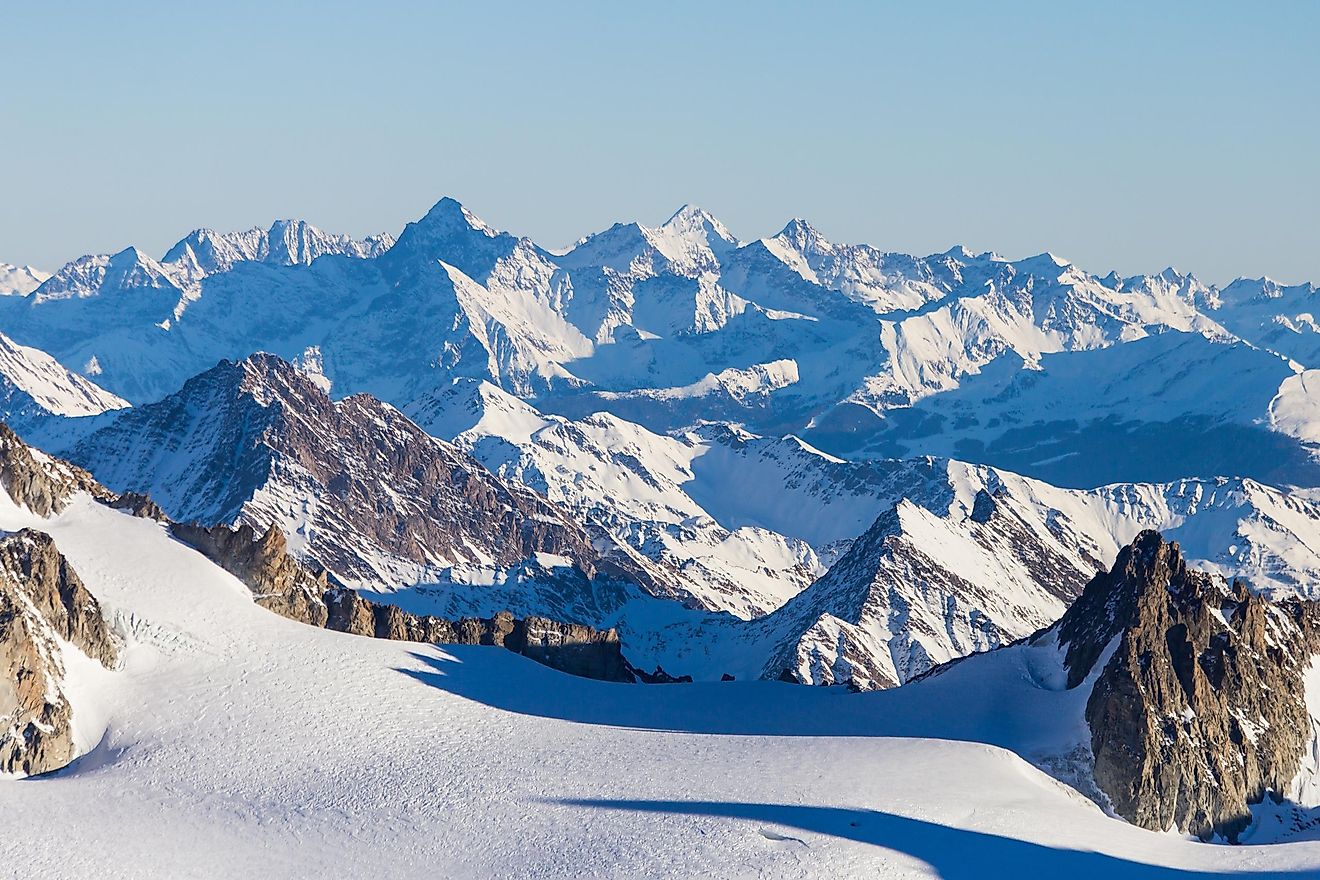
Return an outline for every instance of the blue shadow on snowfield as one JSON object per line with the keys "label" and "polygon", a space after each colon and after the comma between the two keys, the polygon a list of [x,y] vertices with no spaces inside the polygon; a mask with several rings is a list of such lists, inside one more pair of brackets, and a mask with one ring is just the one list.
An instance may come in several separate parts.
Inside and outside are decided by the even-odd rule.
{"label": "blue shadow on snowfield", "polygon": [[[1004,880],[1035,877],[1068,880],[1256,880],[1318,877],[1314,870],[1257,870],[1218,872],[1191,870],[1140,863],[1096,852],[1058,848],[977,831],[961,829],[878,811],[834,807],[699,801],[589,800],[555,800],[555,804],[602,809],[741,819],[878,846],[919,859],[932,867],[943,880]],[[792,839],[777,834],[770,839]]]}

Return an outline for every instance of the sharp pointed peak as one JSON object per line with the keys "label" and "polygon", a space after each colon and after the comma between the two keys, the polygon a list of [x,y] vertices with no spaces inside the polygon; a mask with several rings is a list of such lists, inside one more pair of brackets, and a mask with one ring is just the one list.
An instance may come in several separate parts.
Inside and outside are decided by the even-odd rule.
{"label": "sharp pointed peak", "polygon": [[286,230],[295,230],[300,231],[304,230],[320,232],[322,230],[305,220],[293,218],[275,219],[268,229],[268,234],[273,237],[278,233],[282,233]]}
{"label": "sharp pointed peak", "polygon": [[265,373],[273,373],[296,370],[293,364],[277,355],[266,351],[258,351],[238,360],[230,362],[226,361],[221,363],[231,363],[246,372]]}
{"label": "sharp pointed peak", "polygon": [[135,246],[131,245],[111,255],[110,259],[112,263],[129,262],[152,262],[151,258]]}
{"label": "sharp pointed peak", "polygon": [[306,373],[289,361],[271,352],[259,351],[235,361],[223,360],[208,372],[219,376],[230,376],[229,382],[237,381],[237,388],[255,393],[259,399],[268,400],[271,392],[281,388],[309,386],[314,387]]}
{"label": "sharp pointed peak", "polygon": [[706,210],[688,202],[683,205],[666,220],[658,229],[669,232],[682,232],[708,229],[727,242],[734,243],[738,241],[723,223]]}
{"label": "sharp pointed peak", "polygon": [[800,217],[792,217],[775,236],[786,238],[799,238],[803,237],[820,240],[825,240],[818,229],[805,219]]}
{"label": "sharp pointed peak", "polygon": [[494,237],[502,233],[481,219],[455,198],[446,195],[435,203],[423,218],[414,224],[431,228],[455,228],[464,227],[481,232],[490,237]]}
{"label": "sharp pointed peak", "polygon": [[692,203],[686,203],[681,206],[664,222],[662,226],[694,220],[714,220],[713,216],[706,210]]}

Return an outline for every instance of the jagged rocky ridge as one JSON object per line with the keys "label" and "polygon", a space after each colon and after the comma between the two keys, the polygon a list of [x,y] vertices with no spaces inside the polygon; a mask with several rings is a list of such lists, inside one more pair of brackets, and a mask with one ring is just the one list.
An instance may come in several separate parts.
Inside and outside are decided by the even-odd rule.
{"label": "jagged rocky ridge", "polygon": [[115,664],[118,650],[97,603],[46,533],[27,529],[0,538],[0,773],[36,775],[62,767],[75,757],[73,709],[64,688],[63,642],[110,668]]}
{"label": "jagged rocky ridge", "polygon": [[225,362],[187,382],[182,390],[157,403],[132,409],[79,443],[69,457],[92,466],[98,478],[114,490],[148,493],[172,519],[207,524],[248,524],[262,531],[274,522],[297,544],[298,552],[347,583],[396,588],[430,580],[479,579],[515,569],[563,590],[578,591],[582,582],[621,580],[664,592],[664,580],[625,548],[587,533],[566,514],[521,484],[501,480],[457,447],[428,435],[392,407],[363,394],[333,402],[308,374],[271,355],[257,354],[237,363]]}
{"label": "jagged rocky ridge", "polygon": [[[66,642],[108,667],[113,665],[118,651],[97,602],[59,552],[50,536],[30,529],[0,537],[0,773],[40,774],[61,767],[74,757],[72,707],[63,688],[64,665],[61,642]],[[74,492],[85,491],[107,500],[110,495],[86,472],[31,449],[6,426],[0,423],[0,484],[15,503],[45,517],[62,511]]]}
{"label": "jagged rocky ridge", "polygon": [[489,618],[501,610],[617,630],[632,662],[703,680],[766,678],[867,688],[893,687],[946,660],[1014,641],[1055,620],[1090,577],[1143,527],[1186,536],[1199,564],[1250,576],[1256,588],[1286,595],[1311,589],[1310,568],[1320,564],[1320,506],[1304,492],[1281,492],[1248,480],[1193,480],[1069,491],[994,469],[941,459],[853,462],[833,458],[792,437],[762,438],[728,426],[707,425],[666,437],[606,414],[575,421],[546,415],[490,385],[461,380],[408,413],[454,444],[434,439],[398,411],[363,394],[333,402],[308,372],[266,354],[215,367],[163,401],[129,410],[79,444],[73,455],[116,489],[149,492],[175,520],[281,527],[294,556],[417,616]]}
{"label": "jagged rocky ridge", "polygon": [[0,422],[0,484],[15,503],[43,517],[61,512],[74,492],[85,491],[102,501],[111,501],[114,496],[87,471],[30,447],[6,424]]}
{"label": "jagged rocky ridge", "polygon": [[324,570],[314,573],[290,555],[283,535],[273,524],[260,536],[246,523],[233,530],[223,525],[173,524],[172,533],[247,584],[258,604],[283,616],[315,626],[375,638],[442,644],[494,645],[503,647],[570,674],[609,681],[634,682],[638,678],[622,655],[617,633],[540,617],[516,618],[506,610],[490,618],[463,618],[456,621],[429,615],[417,615],[363,598],[356,591],[333,582]]}
{"label": "jagged rocky ridge", "polygon": [[1205,837],[1218,834],[1233,840],[1251,821],[1250,805],[1289,794],[1313,735],[1306,699],[1305,672],[1320,651],[1320,605],[1303,599],[1272,602],[1218,576],[1189,568],[1177,544],[1147,530],[1121,551],[1111,569],[1095,576],[1060,621],[1032,638],[1035,644],[1057,643],[1063,653],[1069,689],[1093,681],[1085,709],[1094,764],[1094,781],[1116,814],[1152,831],[1174,829]]}
{"label": "jagged rocky ridge", "polygon": [[[308,624],[372,637],[442,643],[500,645],[560,671],[611,681],[654,680],[631,667],[623,657],[616,633],[539,617],[519,619],[505,611],[489,619],[450,620],[413,614],[364,599],[351,589],[332,583],[325,572],[313,573],[288,555],[284,535],[272,525],[259,540],[249,525],[236,529],[174,524],[149,497],[135,492],[114,494],[81,469],[29,447],[0,422],[0,483],[13,502],[42,518],[60,514],[76,493],[87,493],[97,501],[139,517],[155,519],[248,585],[257,603],[277,613]],[[76,757],[72,704],[64,686],[66,644],[111,669],[117,661],[118,645],[98,603],[46,533],[31,529],[0,536],[0,773],[31,775],[57,770]]]}

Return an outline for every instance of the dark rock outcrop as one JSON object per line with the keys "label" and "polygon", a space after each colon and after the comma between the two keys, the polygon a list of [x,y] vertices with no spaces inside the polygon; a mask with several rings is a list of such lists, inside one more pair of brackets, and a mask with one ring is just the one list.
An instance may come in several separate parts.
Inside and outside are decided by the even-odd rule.
{"label": "dark rock outcrop", "polygon": [[195,524],[174,524],[170,529],[176,537],[192,546],[248,586],[258,604],[283,616],[320,627],[326,626],[329,616],[324,596],[331,589],[326,572],[313,573],[287,552],[287,543],[283,533],[272,525],[260,536],[246,523],[234,530],[224,526],[206,527]]}
{"label": "dark rock outcrop", "polygon": [[103,500],[110,500],[111,494],[85,470],[35,451],[20,439],[6,424],[0,423],[0,483],[14,502],[43,517],[62,511],[72,495],[79,491],[86,491]]}
{"label": "dark rock outcrop", "polygon": [[[117,650],[98,605],[47,534],[28,529],[0,538],[0,772],[32,775],[64,767],[75,755],[71,723],[72,709],[63,689],[64,667],[57,638],[68,642],[109,668],[116,662]],[[38,487],[36,497],[54,501],[56,497]],[[28,481],[29,488],[39,485],[36,481]]]}
{"label": "dark rock outcrop", "polygon": [[1320,648],[1320,614],[1315,603],[1300,601],[1271,602],[1217,576],[1187,568],[1176,543],[1167,542],[1156,532],[1147,530],[1121,551],[1110,571],[1096,575],[1059,623],[1035,639],[1056,631],[1065,655],[1069,688],[1094,680],[1085,712],[1091,735],[1095,782],[1119,816],[1154,831],[1174,828],[1203,837],[1221,835],[1233,841],[1250,822],[1249,807],[1271,793],[1282,796],[1297,773],[1312,732],[1304,694],[1304,670]]}
{"label": "dark rock outcrop", "polygon": [[337,583],[325,572],[312,572],[288,553],[284,535],[272,525],[261,537],[247,524],[237,528],[178,524],[171,528],[175,536],[197,549],[250,587],[258,604],[285,617],[332,630],[376,638],[439,644],[498,645],[567,673],[600,680],[630,682],[637,680],[621,652],[618,632],[536,617],[516,618],[506,611],[489,618],[462,618],[457,620],[409,613],[393,605],[374,602]]}
{"label": "dark rock outcrop", "polygon": [[111,507],[124,511],[136,517],[150,519],[163,523],[169,523],[168,515],[147,495],[134,492],[125,492],[115,497],[108,502]]}

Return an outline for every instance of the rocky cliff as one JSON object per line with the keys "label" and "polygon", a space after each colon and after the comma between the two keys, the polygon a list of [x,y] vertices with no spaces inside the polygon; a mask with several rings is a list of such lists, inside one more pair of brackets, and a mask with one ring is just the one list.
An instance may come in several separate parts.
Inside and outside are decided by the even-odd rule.
{"label": "rocky cliff", "polygon": [[1117,814],[1139,826],[1157,830],[1176,829],[1203,837],[1219,834],[1232,840],[1251,822],[1249,805],[1286,793],[1299,771],[1312,734],[1305,697],[1304,672],[1320,648],[1320,610],[1315,603],[1295,600],[1273,603],[1215,575],[1188,568],[1177,544],[1165,541],[1158,532],[1146,531],[1120,553],[1111,570],[1096,575],[1057,625],[1034,638],[1039,642],[1056,634],[1064,655],[1070,689],[1094,681],[1084,714],[1090,730],[1095,782]]}
{"label": "rocky cliff", "polygon": [[70,498],[76,491],[86,491],[103,500],[109,500],[112,496],[87,471],[40,452],[27,445],[5,423],[0,423],[0,483],[13,501],[40,516],[47,516],[62,511]]}
{"label": "rocky cliff", "polygon": [[315,573],[295,560],[288,552],[284,534],[272,525],[261,535],[246,523],[233,530],[224,526],[206,527],[195,524],[175,524],[170,527],[174,535],[196,549],[247,585],[252,592],[256,603],[283,616],[321,627],[326,626],[329,617],[324,597],[331,587],[324,571]]}
{"label": "rocky cliff", "polygon": [[54,541],[44,533],[27,529],[0,539],[0,772],[28,775],[47,772],[66,765],[75,755],[71,705],[64,688],[63,644],[68,643],[109,668],[116,662],[117,650],[98,605],[55,546]]}
{"label": "rocky cliff", "polygon": [[208,527],[191,524],[174,524],[172,532],[244,582],[251,589],[258,604],[291,619],[339,631],[376,638],[433,643],[501,646],[563,672],[608,681],[635,682],[634,672],[621,653],[618,634],[612,629],[605,630],[533,616],[519,619],[505,611],[488,618],[467,617],[455,620],[406,612],[395,606],[374,602],[333,581],[325,571],[314,572],[289,554],[283,533],[272,525],[260,536],[246,523],[233,530],[223,525]]}

